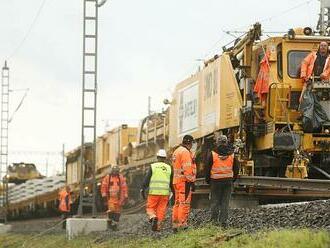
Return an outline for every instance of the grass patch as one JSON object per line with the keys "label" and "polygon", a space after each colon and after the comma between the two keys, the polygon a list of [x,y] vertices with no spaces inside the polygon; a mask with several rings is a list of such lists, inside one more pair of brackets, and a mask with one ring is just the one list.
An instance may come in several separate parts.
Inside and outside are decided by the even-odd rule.
{"label": "grass patch", "polygon": [[265,231],[259,232],[255,234],[243,234],[238,230],[223,230],[212,225],[201,228],[188,230],[162,239],[141,238],[127,239],[122,238],[107,240],[101,243],[97,242],[97,236],[86,236],[75,239],[71,241],[66,240],[65,235],[55,234],[57,235],[47,235],[31,239],[32,235],[16,235],[12,234],[4,236],[0,236],[0,247],[21,247],[25,243],[24,247],[43,248],[53,247],[60,248],[79,248],[83,247],[102,248],[108,247],[133,248],[137,247],[146,248],[153,247],[157,248],[166,247],[166,248],[177,247],[193,248],[208,247],[237,248],[237,247],[252,248],[297,248],[330,248],[330,233],[326,231],[318,230],[299,229],[293,230]]}

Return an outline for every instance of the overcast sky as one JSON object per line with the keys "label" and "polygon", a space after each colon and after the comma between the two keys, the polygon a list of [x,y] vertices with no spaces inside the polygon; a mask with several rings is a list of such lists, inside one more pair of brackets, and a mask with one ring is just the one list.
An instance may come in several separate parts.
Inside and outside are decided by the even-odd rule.
{"label": "overcast sky", "polygon": [[[212,56],[215,52],[220,52],[222,46],[234,38],[222,31],[233,30],[244,31],[256,21],[261,21],[264,31],[285,31],[293,27],[315,26],[318,18],[319,8],[319,0],[291,0],[234,0],[230,1],[208,0],[111,0],[99,10],[100,23],[99,28],[99,82],[98,115],[98,135],[105,131],[106,119],[111,128],[122,123],[138,125],[138,120],[147,115],[147,97],[152,96],[152,109],[161,110],[163,98],[169,98],[176,83],[193,73],[200,64],[197,60]],[[27,33],[43,0],[0,0],[0,66],[7,58],[11,77],[11,89],[29,88],[30,90],[20,110],[16,113],[10,126],[9,150],[17,152],[10,157],[11,162],[35,162],[44,174],[46,161],[50,164],[48,175],[52,174],[61,169],[61,157],[22,152],[23,151],[60,151],[64,142],[67,150],[80,145],[81,105],[82,41],[82,0],[47,0],[35,24],[27,37]],[[19,91],[11,93],[10,106],[12,111],[17,106],[24,93]]]}

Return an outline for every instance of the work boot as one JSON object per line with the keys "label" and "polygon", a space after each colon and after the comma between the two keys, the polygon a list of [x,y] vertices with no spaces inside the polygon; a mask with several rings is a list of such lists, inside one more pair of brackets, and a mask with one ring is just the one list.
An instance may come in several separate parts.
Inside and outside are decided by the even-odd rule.
{"label": "work boot", "polygon": [[113,220],[112,220],[110,228],[112,231],[118,231],[118,222],[117,222]]}
{"label": "work boot", "polygon": [[112,220],[108,220],[107,223],[107,227],[108,229],[112,229]]}
{"label": "work boot", "polygon": [[159,218],[155,217],[151,219],[151,227],[152,231],[157,231],[158,225],[158,219]]}
{"label": "work boot", "polygon": [[227,222],[223,222],[225,223],[220,223],[220,227],[223,229],[226,229],[228,226]]}
{"label": "work boot", "polygon": [[189,229],[189,227],[187,226],[185,226],[181,229],[185,231]]}
{"label": "work boot", "polygon": [[62,224],[62,229],[66,229],[66,220],[64,220]]}
{"label": "work boot", "polygon": [[116,231],[118,231],[118,225],[116,224],[112,224],[111,226],[111,230]]}

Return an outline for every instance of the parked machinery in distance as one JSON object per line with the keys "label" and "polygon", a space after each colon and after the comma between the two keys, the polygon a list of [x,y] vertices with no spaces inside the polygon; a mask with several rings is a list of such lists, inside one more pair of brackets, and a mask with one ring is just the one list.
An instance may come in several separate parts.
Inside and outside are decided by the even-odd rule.
{"label": "parked machinery in distance", "polygon": [[12,165],[8,166],[8,171],[7,175],[9,183],[13,183],[18,184],[26,182],[27,180],[38,179],[44,178],[33,163],[27,163],[21,162],[19,163],[13,163]]}

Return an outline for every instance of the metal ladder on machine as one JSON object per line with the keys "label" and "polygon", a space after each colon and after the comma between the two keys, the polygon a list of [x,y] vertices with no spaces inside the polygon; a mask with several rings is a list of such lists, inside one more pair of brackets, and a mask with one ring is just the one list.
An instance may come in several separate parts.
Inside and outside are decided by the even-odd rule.
{"label": "metal ladder on machine", "polygon": [[8,201],[8,182],[6,176],[7,172],[8,160],[8,138],[9,104],[9,69],[6,60],[2,70],[1,93],[1,133],[0,140],[1,138],[0,145],[0,169],[1,191],[2,201],[0,205],[0,222],[5,223],[7,222],[7,210],[9,202]]}
{"label": "metal ladder on machine", "polygon": [[[82,85],[83,83],[82,92],[82,113],[81,140],[80,169],[81,173],[80,182],[80,194],[78,212],[78,216],[83,216],[85,207],[91,207],[93,218],[96,214],[96,190],[97,190],[95,174],[96,150],[96,121],[97,99],[97,66],[98,22],[98,4],[97,0],[83,0],[84,4],[83,9],[84,18],[83,19],[83,70]],[[84,156],[87,143],[92,143],[92,157],[91,161],[86,160]],[[85,188],[92,186],[90,191],[85,193]],[[88,176],[87,172],[91,172]]]}

